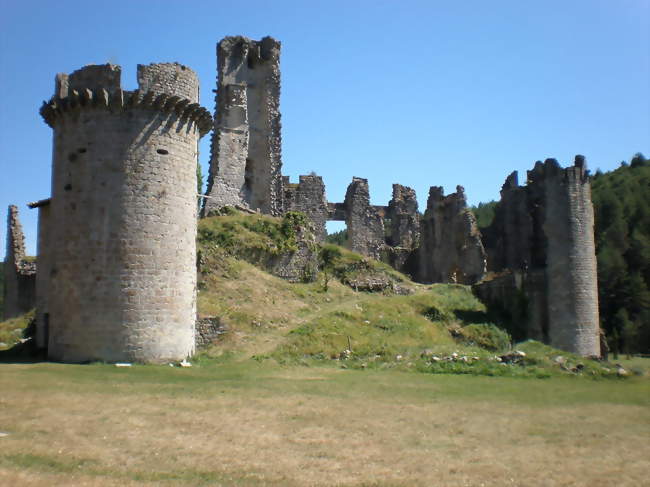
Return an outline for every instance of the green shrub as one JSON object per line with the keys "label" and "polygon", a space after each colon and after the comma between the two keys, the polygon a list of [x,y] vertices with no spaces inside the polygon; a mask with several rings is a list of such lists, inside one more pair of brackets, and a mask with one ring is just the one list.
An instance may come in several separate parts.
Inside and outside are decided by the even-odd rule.
{"label": "green shrub", "polygon": [[475,345],[485,349],[495,351],[508,349],[510,347],[511,339],[510,335],[505,331],[492,324],[473,324],[463,327],[458,330],[458,338],[468,345]]}

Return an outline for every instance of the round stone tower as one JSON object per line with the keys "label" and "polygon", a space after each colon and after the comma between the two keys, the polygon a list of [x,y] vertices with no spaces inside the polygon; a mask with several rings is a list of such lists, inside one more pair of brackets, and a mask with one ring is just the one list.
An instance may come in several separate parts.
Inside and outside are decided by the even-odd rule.
{"label": "round stone tower", "polygon": [[182,359],[193,354],[196,304],[196,258],[197,186],[196,173],[199,138],[210,130],[213,121],[209,112],[198,105],[198,79],[193,71],[179,64],[138,65],[138,90],[124,92],[120,86],[121,67],[109,64],[87,66],[69,75],[57,75],[55,96],[41,108],[41,115],[54,130],[52,179],[48,244],[50,259],[48,298],[48,353],[51,359],[73,362],[94,360],[156,362]]}

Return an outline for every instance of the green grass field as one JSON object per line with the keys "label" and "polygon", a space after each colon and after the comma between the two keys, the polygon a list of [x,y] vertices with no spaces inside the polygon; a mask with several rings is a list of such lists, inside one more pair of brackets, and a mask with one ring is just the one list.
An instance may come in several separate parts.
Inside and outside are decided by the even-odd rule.
{"label": "green grass field", "polygon": [[110,365],[0,364],[0,432],[0,485],[64,485],[385,486],[439,485],[643,485],[650,465],[650,383],[646,377],[598,380],[574,377],[545,379],[409,373],[397,371],[345,370],[333,367],[282,366],[248,360],[243,362],[204,360],[187,369],[158,366],[115,367]]}
{"label": "green grass field", "polygon": [[[236,214],[201,220],[199,235],[200,254],[198,307],[200,317],[218,316],[227,332],[192,359],[192,368],[146,365],[119,368],[108,364],[69,365],[40,362],[19,342],[33,314],[0,322],[0,400],[0,485],[14,486],[382,486],[578,486],[643,485],[650,470],[650,359],[620,357],[610,363],[586,359],[531,341],[512,345],[509,335],[487,320],[486,310],[465,285],[419,285],[383,264],[329,245],[329,268],[313,282],[291,284],[263,271],[266,256],[295,246],[294,233],[280,219]],[[345,283],[367,275],[382,276],[399,286],[401,292],[358,293]],[[628,371],[622,376],[615,362]]]}

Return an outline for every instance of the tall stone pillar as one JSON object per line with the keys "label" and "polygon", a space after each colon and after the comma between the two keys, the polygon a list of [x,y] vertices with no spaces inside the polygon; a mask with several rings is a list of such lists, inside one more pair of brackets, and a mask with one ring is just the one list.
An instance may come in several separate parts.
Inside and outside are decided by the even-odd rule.
{"label": "tall stone pillar", "polygon": [[217,50],[218,75],[215,117],[207,195],[203,211],[204,215],[223,206],[243,206],[266,214],[279,215],[283,213],[283,198],[281,168],[281,129],[279,105],[280,91],[280,71],[279,67],[280,43],[271,37],[266,37],[257,42],[240,36],[225,38],[218,43]]}

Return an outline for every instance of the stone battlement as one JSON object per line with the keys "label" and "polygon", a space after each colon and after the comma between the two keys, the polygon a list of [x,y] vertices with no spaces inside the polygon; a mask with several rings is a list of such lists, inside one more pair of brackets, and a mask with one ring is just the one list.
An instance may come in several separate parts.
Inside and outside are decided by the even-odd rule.
{"label": "stone battlement", "polygon": [[176,63],[163,63],[165,64],[138,65],[138,77],[139,89],[132,91],[123,91],[120,85],[121,68],[112,64],[87,66],[69,75],[57,74],[55,95],[48,101],[43,103],[39,113],[51,128],[64,115],[73,114],[83,109],[102,108],[115,112],[138,108],[158,111],[165,114],[173,114],[180,120],[195,123],[202,136],[211,130],[213,121],[209,112],[198,104],[198,81],[194,72],[190,69]]}
{"label": "stone battlement", "polygon": [[263,37],[260,41],[256,41],[244,36],[227,36],[218,43],[217,48],[217,53],[221,60],[229,56],[236,63],[247,62],[250,69],[254,68],[256,64],[270,61],[274,62],[279,59],[281,43],[275,39],[269,36]]}

